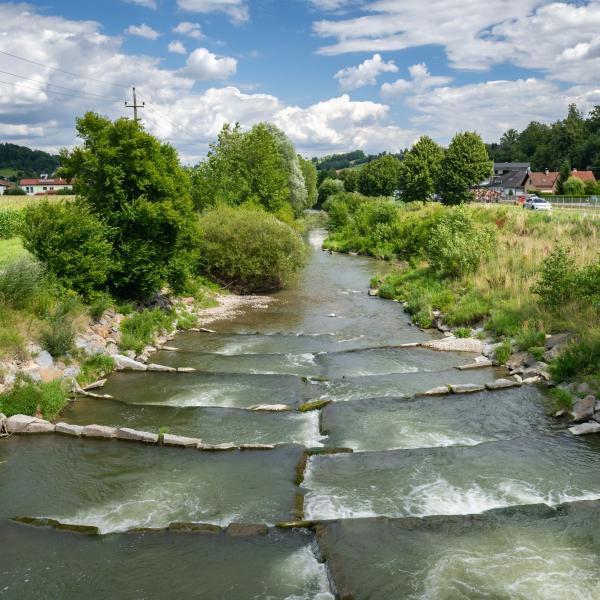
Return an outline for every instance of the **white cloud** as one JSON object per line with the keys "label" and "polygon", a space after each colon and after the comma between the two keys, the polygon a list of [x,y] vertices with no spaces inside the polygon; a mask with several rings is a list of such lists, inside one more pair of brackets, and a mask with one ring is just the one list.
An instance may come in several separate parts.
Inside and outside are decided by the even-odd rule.
{"label": "white cloud", "polygon": [[367,59],[362,63],[357,66],[345,68],[337,72],[333,77],[339,80],[341,90],[354,90],[369,85],[375,85],[378,76],[383,73],[388,72],[397,72],[398,68],[393,61],[384,62],[380,54],[375,54],[371,59]]}
{"label": "white cloud", "polygon": [[412,66],[408,69],[411,80],[399,79],[392,83],[386,83],[382,85],[381,90],[383,98],[394,98],[405,94],[408,92],[420,92],[433,87],[446,85],[452,81],[452,77],[440,76],[432,76],[429,72],[426,63],[420,63]]}
{"label": "white cloud", "polygon": [[332,11],[337,10],[349,4],[353,0],[310,0],[310,3],[316,8],[323,11]]}
{"label": "white cloud", "polygon": [[154,10],[158,9],[157,8],[157,5],[155,0],[125,0],[125,2]]}
{"label": "white cloud", "polygon": [[204,38],[201,28],[200,24],[196,23],[188,22],[180,22],[172,31],[181,35],[185,35],[192,38],[199,39]]}
{"label": "white cloud", "polygon": [[180,9],[190,12],[205,13],[218,12],[222,12],[229,16],[233,23],[238,24],[249,20],[249,12],[245,0],[177,0],[177,4]]}
{"label": "white cloud", "polygon": [[207,80],[226,79],[235,74],[237,69],[237,61],[235,58],[225,57],[220,58],[205,48],[198,48],[189,55],[182,73],[197,80]]}
{"label": "white cloud", "polygon": [[187,51],[184,45],[180,41],[176,40],[169,42],[168,49],[168,51],[172,53],[183,54],[187,54]]}
{"label": "white cloud", "polygon": [[126,30],[128,34],[140,37],[151,40],[156,40],[161,34],[146,24],[142,24],[139,26],[130,25],[127,30]]}

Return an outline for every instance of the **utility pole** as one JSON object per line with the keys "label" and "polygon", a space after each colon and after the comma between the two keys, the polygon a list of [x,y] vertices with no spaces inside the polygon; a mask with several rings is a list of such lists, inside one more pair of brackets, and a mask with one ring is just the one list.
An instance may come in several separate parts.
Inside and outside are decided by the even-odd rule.
{"label": "utility pole", "polygon": [[138,116],[138,108],[144,108],[145,106],[145,102],[142,102],[142,104],[137,104],[136,92],[136,88],[134,86],[133,89],[133,104],[129,104],[126,100],[125,104],[125,108],[133,108],[134,112],[134,121],[137,122],[139,121]]}

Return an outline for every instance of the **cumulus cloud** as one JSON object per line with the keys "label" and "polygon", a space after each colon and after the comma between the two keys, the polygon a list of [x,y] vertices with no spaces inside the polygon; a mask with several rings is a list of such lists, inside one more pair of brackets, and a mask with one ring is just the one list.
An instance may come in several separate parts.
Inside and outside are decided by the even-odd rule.
{"label": "cumulus cloud", "polygon": [[160,33],[149,26],[145,24],[141,24],[140,26],[136,26],[132,25],[127,28],[127,33],[131,35],[140,37],[151,40],[156,40],[160,35]]}
{"label": "cumulus cloud", "polygon": [[235,74],[237,69],[237,59],[229,57],[219,57],[205,48],[198,48],[191,53],[188,58],[182,73],[197,80],[207,80],[226,79]]}
{"label": "cumulus cloud", "polygon": [[245,0],[177,0],[177,4],[180,9],[190,12],[205,13],[218,12],[222,12],[229,16],[230,20],[236,24],[243,23],[249,19],[249,12]]}
{"label": "cumulus cloud", "polygon": [[185,47],[182,43],[181,41],[175,40],[169,43],[168,47],[168,51],[172,53],[183,54],[187,54],[187,51]]}
{"label": "cumulus cloud", "polygon": [[347,91],[358,89],[367,85],[375,85],[378,76],[383,73],[388,72],[397,72],[398,68],[393,61],[385,62],[382,58],[380,54],[375,54],[371,59],[367,59],[362,63],[357,66],[345,68],[337,72],[333,77],[339,81],[340,88]]}
{"label": "cumulus cloud", "polygon": [[408,68],[410,80],[403,79],[399,79],[392,83],[386,83],[382,85],[381,90],[383,98],[392,98],[404,95],[408,92],[420,92],[433,87],[446,85],[452,81],[452,77],[442,76],[432,76],[429,72],[427,65],[424,63],[419,63]]}
{"label": "cumulus cloud", "polygon": [[149,8],[153,10],[157,10],[157,5],[155,0],[123,0],[127,3],[137,5],[142,7]]}
{"label": "cumulus cloud", "polygon": [[179,23],[172,31],[175,33],[197,39],[204,37],[201,28],[200,24],[185,21]]}

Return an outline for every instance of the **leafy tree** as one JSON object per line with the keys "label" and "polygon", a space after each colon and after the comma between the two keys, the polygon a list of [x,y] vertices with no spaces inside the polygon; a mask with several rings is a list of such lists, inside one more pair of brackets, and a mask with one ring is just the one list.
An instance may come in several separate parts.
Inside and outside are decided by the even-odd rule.
{"label": "leafy tree", "polygon": [[310,208],[314,207],[317,202],[318,193],[317,182],[317,171],[313,162],[298,156],[299,163],[301,168],[307,193],[306,206]]}
{"label": "leafy tree", "polygon": [[585,185],[583,181],[576,177],[570,176],[563,185],[563,192],[565,195],[578,196],[583,196],[585,193]]}
{"label": "leafy tree", "polygon": [[366,196],[391,196],[399,187],[401,171],[401,162],[395,157],[391,155],[384,155],[361,168],[359,176],[359,191]]}
{"label": "leafy tree", "polygon": [[[185,279],[197,258],[195,248],[197,232],[190,196],[189,180],[180,164],[174,148],[161,142],[143,130],[139,124],[124,117],[113,122],[94,113],[88,113],[77,121],[77,131],[84,144],[71,151],[62,150],[60,175],[75,179],[75,188],[82,198],[82,206],[101,223],[112,249],[111,254],[112,266],[109,284],[112,292],[121,298],[144,298],[160,290],[166,282],[175,284]],[[103,287],[105,282],[97,279],[94,285]]]}
{"label": "leafy tree", "polygon": [[561,245],[557,245],[543,263],[542,266],[539,279],[533,290],[535,294],[539,295],[543,304],[555,308],[560,306],[569,302],[573,293],[575,279],[576,267],[574,260],[570,255],[568,248]]}
{"label": "leafy tree", "polygon": [[566,194],[564,186],[567,181],[571,176],[571,164],[569,160],[565,160],[561,163],[557,185],[557,194]]}
{"label": "leafy tree", "polygon": [[337,193],[344,191],[344,185],[342,181],[337,179],[332,179],[328,178],[323,181],[319,187],[318,194],[318,205],[321,206],[327,201],[329,197]]}
{"label": "leafy tree", "polygon": [[353,192],[357,191],[359,186],[360,170],[356,168],[354,169],[345,169],[339,173],[339,178],[343,181],[344,185],[345,191],[349,192]]}
{"label": "leafy tree", "polygon": [[444,204],[460,204],[470,199],[469,188],[484,181],[492,174],[493,164],[489,159],[486,148],[480,136],[474,132],[465,132],[455,135],[441,162],[439,188]]}
{"label": "leafy tree", "polygon": [[400,185],[403,201],[427,201],[434,193],[438,182],[443,154],[442,148],[427,136],[423,136],[415,144],[410,151],[405,154],[400,180]]}

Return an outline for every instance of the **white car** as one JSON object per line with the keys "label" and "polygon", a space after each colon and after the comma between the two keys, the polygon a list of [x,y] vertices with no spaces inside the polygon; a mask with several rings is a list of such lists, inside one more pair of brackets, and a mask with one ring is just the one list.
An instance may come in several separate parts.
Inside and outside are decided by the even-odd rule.
{"label": "white car", "polygon": [[531,197],[525,202],[523,206],[528,209],[533,210],[552,210],[552,205],[548,201],[542,198],[538,197]]}

